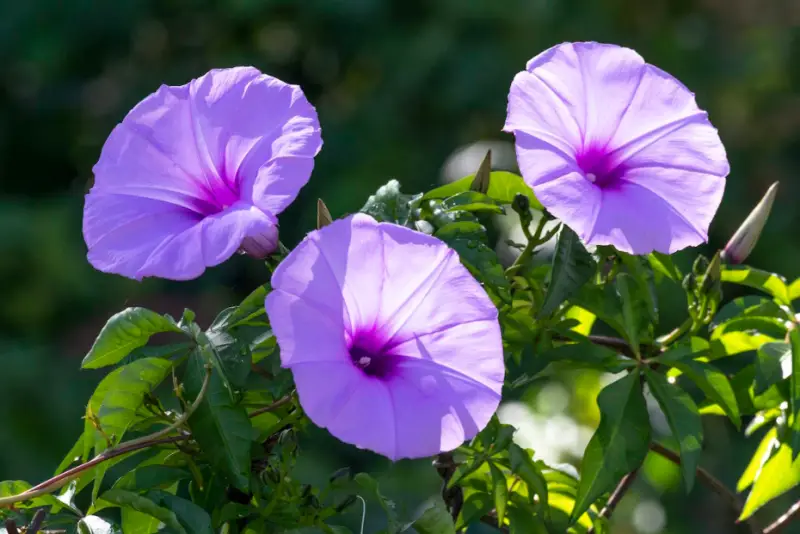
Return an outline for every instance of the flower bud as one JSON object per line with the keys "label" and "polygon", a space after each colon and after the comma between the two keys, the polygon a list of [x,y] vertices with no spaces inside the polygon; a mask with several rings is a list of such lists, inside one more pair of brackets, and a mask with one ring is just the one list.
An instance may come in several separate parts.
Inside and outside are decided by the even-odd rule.
{"label": "flower bud", "polygon": [[277,232],[263,234],[245,237],[241,244],[240,251],[257,259],[264,259],[278,248]]}
{"label": "flower bud", "polygon": [[491,150],[489,150],[475,175],[470,187],[470,190],[478,192],[483,194],[487,194],[489,189],[491,173]]}
{"label": "flower bud", "polygon": [[322,199],[318,199],[317,204],[317,230],[325,226],[326,226],[332,222],[332,218],[331,214],[329,210],[325,204]]}
{"label": "flower bud", "polygon": [[725,247],[722,253],[722,260],[731,264],[738,264],[744,262],[754,248],[761,234],[771,210],[777,192],[778,182],[774,182],[769,188],[761,200],[751,212],[731,238]]}
{"label": "flower bud", "polygon": [[525,195],[520,193],[516,193],[514,197],[512,204],[512,208],[522,217],[523,216],[530,217],[530,199]]}

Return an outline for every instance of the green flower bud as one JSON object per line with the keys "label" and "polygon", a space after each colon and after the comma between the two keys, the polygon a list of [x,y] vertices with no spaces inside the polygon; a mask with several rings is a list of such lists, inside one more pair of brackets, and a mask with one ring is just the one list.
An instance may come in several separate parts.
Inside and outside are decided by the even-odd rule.
{"label": "green flower bud", "polygon": [[727,263],[736,264],[744,262],[756,245],[772,208],[778,187],[778,182],[774,182],[769,188],[763,197],[730,239],[722,253],[722,260]]}

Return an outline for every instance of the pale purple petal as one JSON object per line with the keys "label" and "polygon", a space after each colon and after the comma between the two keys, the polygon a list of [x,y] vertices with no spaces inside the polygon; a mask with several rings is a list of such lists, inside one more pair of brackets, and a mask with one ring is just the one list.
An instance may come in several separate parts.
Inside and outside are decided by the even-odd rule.
{"label": "pale purple petal", "polygon": [[[277,247],[277,215],[294,199],[311,174],[314,158],[322,144],[316,113],[299,88],[263,74],[251,67],[213,70],[186,85],[175,87],[163,86],[136,106],[112,132],[94,169],[95,183],[86,200],[84,228],[91,263],[98,269],[138,279],[148,276],[182,280],[198,277],[208,267],[218,265],[239,250],[263,258]],[[165,212],[171,215],[159,223]]]}
{"label": "pale purple petal", "polygon": [[707,241],[708,228],[720,202],[729,168],[723,144],[704,111],[698,108],[693,94],[670,74],[648,64],[633,50],[599,43],[565,43],[549,49],[530,61],[525,71],[517,75],[510,90],[508,116],[504,130],[515,133],[518,161],[523,177],[546,208],[574,230],[587,245],[610,244],[630,253],[643,254],[651,251],[672,252]]}
{"label": "pale purple petal", "polygon": [[481,287],[460,262],[457,255],[438,239],[393,224],[377,222],[362,213],[337,221],[309,235],[281,264],[272,278],[273,291],[265,303],[280,348],[282,364],[292,369],[302,405],[313,421],[344,441],[377,452],[393,459],[426,456],[454,448],[484,427],[498,406],[505,371],[497,309]]}

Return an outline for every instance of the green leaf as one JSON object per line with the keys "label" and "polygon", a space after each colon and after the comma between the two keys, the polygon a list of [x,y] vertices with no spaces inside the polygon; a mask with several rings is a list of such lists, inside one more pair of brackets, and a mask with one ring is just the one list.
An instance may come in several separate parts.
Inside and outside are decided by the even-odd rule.
{"label": "green leaf", "polygon": [[132,491],[139,491],[160,488],[165,488],[180,480],[191,479],[191,474],[188,470],[177,467],[162,465],[144,465],[136,468],[128,472],[117,480],[112,487],[115,489],[122,489]]}
{"label": "green leaf", "polygon": [[778,443],[777,436],[777,427],[772,427],[764,436],[739,480],[736,489],[737,492],[742,492],[752,485],[755,480],[759,477],[763,467],[771,455],[773,450]]}
{"label": "green leaf", "polygon": [[575,232],[565,226],[561,230],[554,252],[551,278],[539,316],[543,317],[548,316],[554,311],[565,301],[574,295],[587,282],[591,279],[596,269],[596,264],[593,258],[586,250]]}
{"label": "green leaf", "polygon": [[213,332],[208,333],[208,339],[216,356],[219,360],[223,373],[230,383],[232,388],[239,391],[245,387],[252,363],[252,358],[249,343],[239,339],[226,332],[221,331]]}
{"label": "green leaf", "polygon": [[622,306],[618,295],[612,284],[608,284],[603,287],[600,287],[593,284],[586,284],[581,289],[571,300],[575,304],[594,314],[599,319],[623,336],[626,334],[623,317],[620,311]]}
{"label": "green leaf", "polygon": [[[98,442],[105,443],[106,437],[113,444],[119,443],[127,429],[139,418],[137,412],[143,403],[146,394],[151,392],[164,380],[175,362],[157,358],[144,358],[115,369],[101,381],[88,403],[86,412],[84,450],[85,456]],[[93,421],[98,422],[102,430],[102,434],[94,428]]]}
{"label": "green leaf", "polygon": [[208,330],[215,331],[226,330],[244,324],[254,324],[263,325],[267,324],[266,312],[264,306],[265,299],[268,293],[270,288],[269,284],[265,284],[258,287],[245,298],[238,306],[231,308],[229,313],[223,312],[212,325]]}
{"label": "green leaf", "polygon": [[[230,482],[242,491],[248,491],[250,477],[252,428],[246,411],[242,405],[234,405],[228,391],[218,373],[215,369],[211,376],[207,391],[197,410],[193,413],[188,422],[193,435],[214,468],[224,473]],[[188,362],[184,384],[190,396],[194,399],[199,392],[206,374],[205,362],[195,354]]]}
{"label": "green leaf", "polygon": [[659,319],[659,313],[655,282],[653,272],[644,258],[623,253],[620,253],[620,257],[627,268],[629,273],[635,282],[637,289],[636,293],[642,300],[651,322],[658,325]]}
{"label": "green leaf", "polygon": [[790,407],[792,418],[792,429],[791,448],[793,452],[792,460],[800,453],[800,329],[794,327],[789,333],[789,340],[791,348],[791,366],[790,389]]}
{"label": "green leaf", "polygon": [[509,447],[509,459],[512,472],[521,478],[527,486],[529,495],[535,494],[539,496],[540,502],[546,505],[548,501],[548,492],[547,481],[528,452],[517,445],[512,443]]}
{"label": "green leaf", "polygon": [[[486,194],[498,203],[505,204],[511,204],[516,194],[522,194],[529,197],[531,208],[542,211],[543,207],[534,194],[532,190],[523,180],[521,176],[505,171],[495,171],[490,174],[489,188]],[[469,190],[475,178],[473,174],[430,191],[423,196],[423,200],[445,199]]]}
{"label": "green leaf", "polygon": [[575,343],[567,343],[539,354],[538,357],[549,363],[555,363],[568,362],[579,367],[587,367],[606,371],[612,373],[616,373],[636,365],[636,363],[630,359],[620,357],[617,351],[591,342],[587,340]]}
{"label": "green leaf", "polygon": [[452,517],[445,507],[443,502],[437,502],[434,505],[428,508],[412,525],[418,534],[456,534],[455,526]]}
{"label": "green leaf", "polygon": [[740,412],[735,393],[727,376],[712,364],[691,359],[695,353],[690,348],[679,346],[666,352],[659,357],[659,361],[682,372],[688,378],[696,384],[710,400],[719,405],[723,411],[739,429],[741,425]]}
{"label": "green leaf", "polygon": [[116,489],[112,489],[107,491],[100,496],[100,500],[106,502],[112,506],[117,506],[123,508],[130,508],[141,513],[156,518],[162,523],[179,534],[188,534],[175,513],[167,508],[159,506],[151,500],[136,493],[124,490]]}
{"label": "green leaf", "polygon": [[436,232],[435,236],[445,242],[458,253],[462,262],[478,280],[499,289],[507,289],[509,284],[495,251],[486,244],[486,229],[478,223],[463,221],[446,224]]}
{"label": "green leaf", "polygon": [[791,284],[788,289],[788,297],[791,302],[795,300],[800,299],[800,277],[793,282]]}
{"label": "green leaf", "polygon": [[[15,503],[14,507],[20,509],[28,509],[46,506],[63,506],[58,499],[52,495],[47,494],[35,498]],[[15,480],[17,481],[4,481],[0,482],[0,498],[8,497],[20,494],[32,488],[30,484],[24,481]]]}
{"label": "green leaf", "polygon": [[638,373],[631,373],[605,387],[598,396],[597,402],[601,413],[601,420],[598,428],[588,444],[581,465],[581,476],[574,508],[569,521],[574,522],[603,494],[608,491],[629,472],[639,467],[647,455],[651,432],[649,418],[639,379]]}
{"label": "green leaf", "polygon": [[400,183],[396,180],[392,180],[378,189],[376,193],[368,198],[366,204],[362,207],[360,211],[371,216],[380,222],[389,222],[401,224],[405,224],[408,220],[410,211],[411,203],[418,199],[418,196],[406,195],[400,193]]}
{"label": "green leaf", "polygon": [[58,475],[67,469],[75,462],[81,459],[82,454],[84,450],[84,441],[87,435],[84,431],[80,436],[68,453],[65,456],[54,472],[54,476]]}
{"label": "green leaf", "polygon": [[784,279],[779,275],[756,269],[742,265],[725,265],[722,270],[722,281],[752,287],[763,291],[771,295],[783,304],[790,304],[789,290]]}
{"label": "green leaf", "polygon": [[722,324],[732,319],[739,317],[760,317],[783,318],[784,314],[779,305],[772,300],[758,296],[747,296],[737,298],[723,306],[709,326],[712,331]]}
{"label": "green leaf", "polygon": [[641,294],[635,287],[635,283],[632,276],[626,273],[619,273],[616,278],[616,286],[622,305],[623,326],[625,331],[625,337],[634,353],[639,357],[640,355],[640,335],[646,322],[647,314]]}
{"label": "green leaf", "polygon": [[683,276],[679,269],[675,266],[671,256],[658,252],[654,252],[646,256],[654,272],[658,273],[678,283],[681,283]]}
{"label": "green leaf", "polygon": [[179,522],[190,534],[214,534],[210,517],[207,512],[197,505],[190,501],[160,490],[155,490],[147,493],[146,497],[158,506],[171,510],[176,515]]}
{"label": "green leaf", "polygon": [[696,470],[702,452],[703,428],[697,406],[690,396],[678,387],[672,384],[662,375],[645,368],[645,377],[652,393],[666,416],[668,422],[673,435],[677,439],[680,449],[681,467],[687,492],[691,491],[694,482]]}
{"label": "green leaf", "polygon": [[766,463],[756,479],[745,503],[739,522],[751,517],[753,513],[772,500],[800,484],[800,458],[793,461],[791,448],[784,444],[778,450]]}
{"label": "green leaf", "polygon": [[476,212],[485,211],[500,214],[504,213],[502,207],[498,205],[488,196],[474,191],[465,191],[448,198],[442,203],[442,208],[448,211],[461,211]]}
{"label": "green leaf", "polygon": [[353,477],[354,482],[367,491],[367,496],[377,501],[386,514],[389,530],[391,533],[399,532],[400,528],[400,524],[394,507],[381,492],[377,481],[373,477],[366,473],[358,473]]}
{"label": "green leaf", "polygon": [[755,366],[755,373],[754,394],[760,395],[786,377],[784,375],[782,365],[785,361],[791,362],[791,348],[789,344],[782,342],[770,342],[762,345],[757,352]]}
{"label": "green leaf", "polygon": [[493,506],[493,499],[488,493],[480,492],[473,492],[466,497],[456,522],[456,530],[459,531],[478,520],[489,512]]}
{"label": "green leaf", "polygon": [[498,524],[502,525],[504,522],[505,515],[508,498],[508,488],[504,474],[493,462],[489,462],[489,466],[492,480],[492,492],[494,496],[494,502]]}
{"label": "green leaf", "polygon": [[120,531],[120,529],[116,526],[104,519],[94,515],[89,515],[83,518],[77,523],[78,534],[142,534],[138,532],[126,530]]}
{"label": "green leaf", "polygon": [[132,350],[145,345],[153,334],[165,332],[181,332],[174,320],[143,308],[129,308],[112,316],[103,328],[89,352],[83,360],[81,367],[87,369],[99,368],[117,363],[128,355]]}
{"label": "green leaf", "polygon": [[129,507],[124,507],[121,509],[122,531],[125,534],[154,534],[158,532],[162,523],[158,518],[152,516],[138,511]]}

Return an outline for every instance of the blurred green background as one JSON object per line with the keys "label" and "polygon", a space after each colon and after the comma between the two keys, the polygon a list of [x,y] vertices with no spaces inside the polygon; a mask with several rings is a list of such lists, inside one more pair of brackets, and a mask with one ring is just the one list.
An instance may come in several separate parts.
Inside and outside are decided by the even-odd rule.
{"label": "blurred green background", "polygon": [[[35,481],[49,475],[80,432],[83,407],[100,375],[78,371],[80,360],[109,314],[134,304],[177,315],[189,306],[206,325],[220,309],[235,302],[267,276],[261,264],[240,256],[192,282],[132,281],[94,271],[86,261],[80,225],[83,200],[105,137],[129,109],[162,83],[180,85],[214,67],[250,65],[303,88],[319,113],[325,143],[311,181],[295,204],[281,216],[282,240],[292,247],[315,222],[315,199],[322,196],[335,216],[358,210],[371,192],[393,177],[410,193],[473,171],[486,148],[453,154],[471,143],[494,141],[496,166],[514,169],[512,137],[501,133],[510,81],[530,57],[563,40],[596,40],[629,46],[691,87],[721,133],[732,165],[723,204],[711,230],[711,247],[721,247],[772,181],[781,181],[780,192],[764,235],[749,262],[795,279],[800,273],[800,179],[800,2],[793,0],[232,0],[221,2],[176,0],[40,0],[25,2],[4,1],[0,7],[0,213],[0,399],[0,478]],[[594,398],[603,378],[583,373],[536,386],[500,413],[521,427],[520,439],[551,461],[576,460],[597,420]],[[674,468],[652,461],[616,516],[614,533],[732,533],[725,505],[699,486],[687,500]],[[732,487],[761,436],[745,440],[725,421],[707,418],[705,466]],[[307,441],[311,454],[303,476],[320,477],[343,465],[385,471],[389,463],[339,444],[333,447],[321,431]],[[387,483],[400,500],[437,489],[432,469],[424,463],[401,463],[398,476]],[[665,301],[664,330],[681,319],[680,301]]]}

